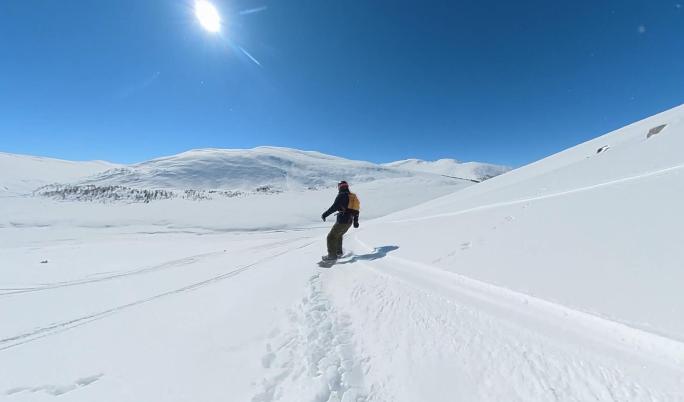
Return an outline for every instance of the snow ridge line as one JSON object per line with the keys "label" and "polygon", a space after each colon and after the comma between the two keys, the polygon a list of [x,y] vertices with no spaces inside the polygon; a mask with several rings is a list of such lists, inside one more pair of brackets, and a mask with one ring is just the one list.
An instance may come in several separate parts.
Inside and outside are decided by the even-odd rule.
{"label": "snow ridge line", "polygon": [[559,197],[571,194],[583,192],[595,189],[638,180],[679,170],[684,168],[684,164],[674,166],[641,174],[577,188],[569,190],[538,196],[514,200],[488,204],[457,211],[412,218],[392,220],[389,223],[399,223],[414,222],[440,218],[456,216],[473,212],[498,208],[499,207],[509,206]]}
{"label": "snow ridge line", "polygon": [[101,319],[130,308],[172,295],[197,290],[206,286],[217,283],[253,268],[264,262],[272,260],[295,250],[304,248],[316,242],[312,241],[297,247],[291,248],[275,254],[267,256],[229,272],[198,282],[176,289],[158,294],[153,296],[128,303],[102,311],[77,318],[60,322],[44,327],[38,328],[32,331],[5,338],[0,340],[0,352],[46,337],[54,335]]}
{"label": "snow ridge line", "polygon": [[262,365],[270,371],[270,375],[262,380],[258,386],[259,390],[250,401],[255,402],[274,402],[282,399],[315,402],[363,402],[367,400],[363,387],[363,376],[360,364],[355,357],[350,318],[337,312],[321,290],[320,274],[316,274],[309,279],[307,295],[295,306],[288,311],[289,329],[281,334],[279,330],[275,330],[266,346],[266,353],[262,358]]}
{"label": "snow ridge line", "polygon": [[[679,341],[633,327],[509,289],[474,279],[422,263],[394,256],[387,256],[382,260],[378,260],[371,263],[361,262],[376,272],[402,281],[410,285],[438,294],[451,300],[460,301],[508,321],[513,321],[519,325],[523,324],[529,328],[540,328],[542,333],[552,334],[560,338],[571,338],[586,340],[597,347],[596,352],[608,350],[616,351],[637,363],[647,360],[655,364],[679,371],[684,367],[684,343]],[[356,236],[354,240],[365,249],[373,250]],[[376,265],[383,265],[381,270]]]}
{"label": "snow ridge line", "polygon": [[[127,277],[134,275],[146,274],[152,272],[189,265],[206,258],[226,254],[225,251],[214,251],[195,255],[165,262],[157,265],[120,272],[108,275],[104,275],[67,281],[57,282],[30,287],[16,288],[0,288],[0,297],[50,290],[93,283],[97,283],[120,278]],[[284,245],[300,240],[307,239],[311,237],[302,237],[283,241],[278,241],[256,246],[249,247],[242,249],[236,250],[233,252],[241,252]]]}

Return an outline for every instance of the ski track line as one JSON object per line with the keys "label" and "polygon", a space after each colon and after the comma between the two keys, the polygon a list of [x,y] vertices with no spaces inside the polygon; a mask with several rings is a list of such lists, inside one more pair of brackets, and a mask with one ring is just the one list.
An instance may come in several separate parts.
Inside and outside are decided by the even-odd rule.
{"label": "ski track line", "polygon": [[379,402],[394,401],[475,401],[538,402],[594,401],[635,402],[684,401],[684,381],[681,370],[675,373],[656,370],[651,366],[626,364],[605,353],[595,353],[583,345],[556,338],[534,327],[530,328],[515,317],[510,322],[474,304],[447,297],[433,290],[385,272],[387,267],[365,261],[359,266],[330,272],[335,280],[328,289],[336,305],[344,306],[344,312],[350,315],[358,349],[365,360],[365,382],[371,386],[367,401]]}
{"label": "ski track line", "polygon": [[[361,263],[377,272],[403,281],[409,284],[480,309],[517,324],[526,323],[527,327],[543,329],[562,338],[566,338],[570,335],[600,346],[599,351],[609,349],[631,357],[636,362],[649,361],[654,364],[684,372],[684,343],[607,319],[495,285],[480,281],[426,264],[388,255],[382,260]],[[354,240],[365,249],[373,250],[356,236]]]}
{"label": "ski track line", "polygon": [[262,258],[229,272],[198,282],[176,289],[98,312],[77,318],[57,323],[28,332],[2,339],[0,339],[0,352],[46,337],[54,335],[101,319],[113,314],[118,313],[129,308],[143,304],[172,295],[193,291],[237,275],[243,272],[251,269],[263,263],[277,258],[293,251],[307,247],[312,244],[316,243],[316,241],[311,241],[299,246],[271,255]]}
{"label": "ski track line", "polygon": [[310,238],[311,237],[301,237],[297,238],[263,244],[258,246],[253,246],[242,249],[235,250],[230,253],[226,253],[223,251],[218,251],[203,253],[165,262],[157,265],[120,272],[105,276],[96,276],[88,278],[77,279],[72,281],[56,282],[32,287],[14,288],[0,288],[0,297],[37,292],[94,283],[98,283],[120,278],[127,277],[189,265],[210,257],[220,255],[229,255],[233,253],[254,250],[258,250],[283,245]]}
{"label": "ski track line", "polygon": [[257,385],[258,389],[250,402],[273,402],[283,399],[290,400],[296,395],[297,400],[316,402],[362,402],[367,400],[364,388],[362,362],[356,358],[350,317],[336,311],[321,289],[321,273],[312,276],[308,282],[307,293],[298,304],[287,310],[288,318],[285,331],[280,333],[281,326],[276,327],[266,346],[266,354],[261,358],[262,366],[268,370],[268,375]]}
{"label": "ski track line", "polygon": [[595,189],[638,180],[650,177],[668,173],[682,169],[684,169],[684,164],[674,166],[637,175],[609,181],[550,194],[508,201],[493,203],[465,209],[458,211],[419,217],[393,220],[389,221],[391,223],[404,223],[421,221],[454,216],[475,212],[520,204],[554,198],[576,193],[579,193]]}

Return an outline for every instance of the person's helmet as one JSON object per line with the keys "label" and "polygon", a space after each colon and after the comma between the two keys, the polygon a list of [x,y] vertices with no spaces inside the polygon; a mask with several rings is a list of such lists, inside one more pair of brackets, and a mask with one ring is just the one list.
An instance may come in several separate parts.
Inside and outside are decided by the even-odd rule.
{"label": "person's helmet", "polygon": [[338,190],[344,189],[348,189],[349,187],[348,183],[347,182],[343,180],[338,183]]}

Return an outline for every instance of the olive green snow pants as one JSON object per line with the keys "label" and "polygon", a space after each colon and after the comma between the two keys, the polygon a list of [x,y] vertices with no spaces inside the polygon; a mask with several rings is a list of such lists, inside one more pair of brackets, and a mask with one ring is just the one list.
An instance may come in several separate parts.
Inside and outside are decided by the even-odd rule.
{"label": "olive green snow pants", "polygon": [[335,223],[331,229],[327,237],[327,244],[328,256],[333,257],[342,254],[342,250],[343,238],[344,234],[348,231],[352,224],[345,224]]}

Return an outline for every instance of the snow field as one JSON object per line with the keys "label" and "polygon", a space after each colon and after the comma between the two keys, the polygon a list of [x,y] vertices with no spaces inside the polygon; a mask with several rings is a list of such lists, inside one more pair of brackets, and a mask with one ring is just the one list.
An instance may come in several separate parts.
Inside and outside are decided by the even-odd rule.
{"label": "snow field", "polygon": [[[58,287],[46,283],[37,291],[0,295],[3,318],[8,316],[7,325],[1,326],[0,397],[29,401],[50,400],[57,390],[63,400],[86,401],[117,401],[164,400],[168,401],[215,400],[229,396],[235,400],[249,400],[254,394],[253,382],[264,375],[260,359],[265,347],[262,341],[282,315],[286,307],[293,305],[313,269],[301,272],[288,267],[296,267],[293,250],[304,250],[313,258],[320,250],[308,249],[311,234],[303,235],[299,232],[206,234],[141,235],[138,241],[153,248],[160,242],[188,253],[184,260],[175,255],[154,265],[135,266],[137,255],[117,255],[116,259],[122,264],[119,271],[60,281]],[[90,260],[91,268],[120,252],[119,235],[111,234],[112,247],[108,250],[98,247],[99,254]],[[80,248],[57,253],[77,255],[90,247],[88,240],[80,239]],[[97,375],[96,382],[81,381]]]}
{"label": "snow field", "polygon": [[[154,263],[112,272],[95,271],[95,276],[67,277],[29,292],[0,296],[5,313],[23,310],[31,320],[3,331],[4,348],[0,353],[0,388],[11,401],[46,401],[58,394],[66,401],[132,401],[162,398],[167,401],[214,400],[345,402],[441,400],[545,401],[549,400],[666,401],[684,400],[683,349],[681,343],[506,289],[487,284],[402,257],[403,247],[367,240],[374,227],[350,232],[345,246],[356,255],[326,270],[315,266],[323,248],[324,230],[211,234],[112,234],[90,241],[78,240],[79,249],[72,243],[50,249],[57,255],[79,255],[92,244],[99,252],[83,265],[97,266],[97,257],[106,259],[106,243],[111,244],[110,253],[119,252],[122,243],[133,239],[152,248],[164,245],[188,252],[185,258],[175,253]],[[134,260],[145,247],[119,261]],[[39,311],[51,305],[59,306],[48,313]]]}
{"label": "snow field", "polygon": [[[0,215],[0,228],[21,228],[44,227],[48,231],[52,228],[131,228],[148,227],[150,232],[177,230],[231,231],[288,229],[321,225],[320,214],[331,205],[337,190],[328,188],[319,190],[297,191],[204,201],[173,200],[155,201],[149,204],[116,204],[81,202],[65,202],[42,198],[0,197],[5,214]],[[351,186],[352,190],[358,192],[362,203],[364,222],[458,190],[474,183],[436,177],[415,177],[413,178],[385,179]]]}

